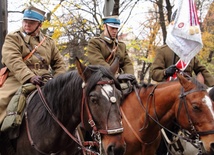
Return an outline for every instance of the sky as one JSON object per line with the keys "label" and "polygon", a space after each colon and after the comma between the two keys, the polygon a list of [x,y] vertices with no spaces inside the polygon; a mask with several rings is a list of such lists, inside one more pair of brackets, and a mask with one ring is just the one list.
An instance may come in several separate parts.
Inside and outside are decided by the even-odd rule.
{"label": "sky", "polygon": [[[129,28],[133,29],[130,31],[136,31],[136,33],[137,33],[139,25],[142,21],[143,17],[141,17],[145,14],[143,11],[148,8],[145,5],[145,1],[144,4],[140,4],[142,3],[140,1],[138,4],[132,12],[131,16],[129,20],[123,28],[122,30],[125,31],[129,30]],[[21,26],[22,16],[24,16],[20,13],[16,13],[18,12],[14,13],[9,13],[8,16],[8,32],[10,32],[20,28]],[[20,12],[25,8],[23,4],[28,2],[28,0],[8,0],[8,11],[18,11]],[[125,20],[126,18],[126,17],[129,13],[129,11],[126,12],[128,13],[120,16],[122,22],[124,18]],[[50,1],[53,2],[54,0]]]}

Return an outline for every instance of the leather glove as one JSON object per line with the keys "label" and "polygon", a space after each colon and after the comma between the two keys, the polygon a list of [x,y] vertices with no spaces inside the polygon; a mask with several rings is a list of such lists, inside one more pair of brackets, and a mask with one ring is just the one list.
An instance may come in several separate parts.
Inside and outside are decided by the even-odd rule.
{"label": "leather glove", "polygon": [[168,67],[165,71],[165,76],[167,77],[171,76],[176,72],[177,68],[175,65],[172,65]]}
{"label": "leather glove", "polygon": [[30,80],[31,83],[35,85],[43,86],[44,84],[44,83],[41,76],[33,76]]}
{"label": "leather glove", "polygon": [[130,81],[131,83],[131,84],[135,85],[139,84],[138,83],[135,76],[131,74],[121,74],[116,78],[120,81],[118,82],[126,81]]}

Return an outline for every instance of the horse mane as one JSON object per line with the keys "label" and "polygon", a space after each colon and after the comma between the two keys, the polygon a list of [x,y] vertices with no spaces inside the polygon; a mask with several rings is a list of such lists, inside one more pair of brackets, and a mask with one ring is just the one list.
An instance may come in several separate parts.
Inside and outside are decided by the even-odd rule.
{"label": "horse mane", "polygon": [[109,68],[103,66],[97,65],[89,65],[87,68],[87,69],[92,71],[93,73],[90,78],[89,78],[87,82],[87,86],[86,95],[90,95],[89,94],[91,91],[95,86],[99,80],[101,80],[102,77],[106,77],[106,78],[114,80],[114,83],[117,89],[121,90],[120,84],[117,79],[116,79],[114,75],[109,69]]}
{"label": "horse mane", "polygon": [[[78,74],[77,70],[73,70],[57,76],[50,80],[42,87],[42,91],[49,106],[52,111],[56,117],[60,120],[65,120],[65,118],[69,118],[68,115],[72,115],[76,109],[82,107],[78,104],[81,103],[83,94],[82,85],[83,81],[79,74]],[[85,68],[91,71],[91,75],[89,79],[87,79],[86,96],[87,97],[91,91],[102,77],[107,77],[105,78],[113,79],[116,87],[120,90],[121,90],[120,84],[119,83],[112,72],[107,68],[103,66],[94,65],[90,65]],[[38,108],[39,110],[39,116],[33,121],[40,123],[50,124],[50,123],[53,119],[50,117],[46,117],[51,114],[49,114],[43,104],[37,105],[35,107],[34,103],[29,105],[28,109],[32,112],[34,108]],[[40,98],[38,96],[37,102],[41,102]]]}
{"label": "horse mane", "polygon": [[[194,77],[188,77],[188,81],[189,80],[194,84],[195,84],[197,89],[202,90],[209,88],[205,85],[201,83]],[[147,88],[152,87],[156,84],[148,83],[143,82],[143,84],[142,82],[139,86],[139,88]],[[175,82],[180,82],[177,80],[172,80],[174,81],[169,81],[159,82],[158,85],[164,86],[166,83],[167,87],[170,83],[173,84]]]}
{"label": "horse mane", "polygon": [[207,86],[206,85],[201,83],[194,77],[189,77],[189,80],[194,84],[195,84],[197,89],[201,90],[205,90],[209,87]]}
{"label": "horse mane", "polygon": [[[48,81],[42,88],[43,96],[44,94],[47,103],[54,114],[59,120],[64,120],[64,118],[68,118],[67,115],[71,115],[71,113],[75,111],[75,108],[79,108],[77,104],[81,102],[82,96],[82,90],[81,86],[82,84],[82,80],[76,70],[72,71],[70,71],[63,74],[61,74]],[[50,115],[47,111],[43,104],[38,107],[40,114],[36,119],[35,117],[35,121],[42,123],[45,121],[48,125],[53,119],[51,117],[47,117],[47,115]],[[32,107],[29,106],[29,110],[31,107],[35,108],[32,104]],[[40,98],[38,99],[39,101],[37,102],[41,102]],[[32,103],[35,104],[37,103]]]}
{"label": "horse mane", "polygon": [[146,88],[154,86],[154,84],[152,83],[145,83],[144,81],[138,85],[135,86],[138,88]]}

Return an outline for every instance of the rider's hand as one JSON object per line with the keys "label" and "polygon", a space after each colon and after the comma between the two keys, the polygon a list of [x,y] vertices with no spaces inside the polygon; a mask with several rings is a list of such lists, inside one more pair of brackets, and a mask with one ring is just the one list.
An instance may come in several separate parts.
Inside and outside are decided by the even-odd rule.
{"label": "rider's hand", "polygon": [[176,72],[177,68],[175,65],[172,65],[168,67],[165,71],[165,76],[167,77],[171,76]]}
{"label": "rider's hand", "polygon": [[131,82],[131,84],[136,85],[138,83],[135,76],[131,74],[121,74],[116,78],[120,81],[118,82],[129,81]]}
{"label": "rider's hand", "polygon": [[30,80],[31,83],[35,85],[43,86],[44,84],[44,83],[41,76],[33,76]]}

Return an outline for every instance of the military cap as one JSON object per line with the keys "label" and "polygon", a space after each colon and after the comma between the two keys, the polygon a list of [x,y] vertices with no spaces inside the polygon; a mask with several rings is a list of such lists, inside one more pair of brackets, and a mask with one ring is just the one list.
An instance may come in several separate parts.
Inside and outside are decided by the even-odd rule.
{"label": "military cap", "polygon": [[103,20],[103,24],[106,24],[111,27],[118,28],[120,27],[120,21],[118,17],[119,16],[109,16],[105,17],[101,20]]}
{"label": "military cap", "polygon": [[45,17],[44,18],[45,13],[44,11],[37,8],[33,6],[31,6],[27,7],[23,12],[23,16],[24,14],[23,19],[33,20],[36,21],[43,22]]}

